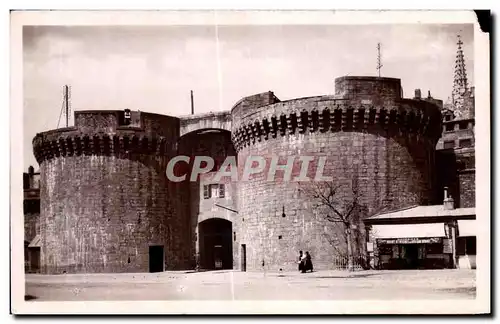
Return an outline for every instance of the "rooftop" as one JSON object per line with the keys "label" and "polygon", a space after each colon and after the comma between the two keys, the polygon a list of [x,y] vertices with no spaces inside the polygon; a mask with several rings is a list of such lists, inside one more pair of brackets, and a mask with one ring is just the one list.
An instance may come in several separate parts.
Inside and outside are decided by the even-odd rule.
{"label": "rooftop", "polygon": [[394,220],[417,219],[421,218],[450,217],[455,217],[476,216],[475,207],[450,209],[445,209],[444,205],[429,205],[425,206],[421,205],[417,205],[406,208],[383,213],[377,214],[366,219],[367,221],[376,220]]}

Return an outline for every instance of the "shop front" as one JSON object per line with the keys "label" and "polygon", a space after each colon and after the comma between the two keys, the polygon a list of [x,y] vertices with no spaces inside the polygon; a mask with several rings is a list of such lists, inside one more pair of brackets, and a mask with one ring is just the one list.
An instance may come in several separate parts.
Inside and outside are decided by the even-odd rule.
{"label": "shop front", "polygon": [[444,204],[443,205],[417,206],[375,215],[364,220],[367,233],[367,250],[370,267],[376,269],[438,269],[449,268],[474,269],[476,265],[476,249],[475,208],[454,208]]}
{"label": "shop front", "polygon": [[449,238],[450,234],[450,224],[438,222],[440,223],[403,224],[377,224],[371,226],[371,237],[376,249],[375,254],[379,269],[415,269],[438,268],[447,268],[453,266],[451,242]]}
{"label": "shop front", "polygon": [[451,264],[451,253],[446,253],[444,243],[447,239],[439,237],[431,238],[409,238],[387,239],[377,239],[377,243],[379,263],[379,268],[384,269],[417,269],[440,268],[448,268]]}

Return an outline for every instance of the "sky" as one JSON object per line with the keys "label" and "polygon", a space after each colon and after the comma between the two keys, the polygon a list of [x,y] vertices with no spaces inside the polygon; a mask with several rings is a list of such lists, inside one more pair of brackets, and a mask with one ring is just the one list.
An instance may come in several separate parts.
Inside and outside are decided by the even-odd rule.
{"label": "sky", "polygon": [[[461,33],[469,84],[473,86],[473,25],[448,25],[407,24],[403,25],[320,25],[132,26],[25,26],[23,30],[23,74],[24,136],[23,141],[24,169],[31,165],[38,167],[32,152],[32,139],[37,133],[57,128],[63,101],[63,85],[71,86],[71,110],[118,110],[129,109],[178,116],[190,114],[190,89],[194,92],[195,113],[229,110],[242,97],[271,90],[281,100],[320,95],[334,94],[334,78],[347,75],[377,75],[377,43],[381,42],[382,76],[400,78],[405,97],[413,97],[415,88],[420,88],[425,97],[429,89],[433,97],[446,101],[451,94],[457,45],[457,33]],[[66,126],[62,116],[58,127]]]}

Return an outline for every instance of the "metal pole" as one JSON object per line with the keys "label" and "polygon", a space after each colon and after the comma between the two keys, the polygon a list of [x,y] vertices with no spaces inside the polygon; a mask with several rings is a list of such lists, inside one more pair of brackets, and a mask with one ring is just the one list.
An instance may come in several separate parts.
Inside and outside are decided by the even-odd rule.
{"label": "metal pole", "polygon": [[192,90],[190,91],[191,97],[191,114],[194,115],[194,103],[193,92]]}
{"label": "metal pole", "polygon": [[66,84],[64,87],[64,103],[65,107],[66,123],[66,127],[68,127],[69,123],[69,103],[68,96],[69,98],[68,91],[68,87]]}

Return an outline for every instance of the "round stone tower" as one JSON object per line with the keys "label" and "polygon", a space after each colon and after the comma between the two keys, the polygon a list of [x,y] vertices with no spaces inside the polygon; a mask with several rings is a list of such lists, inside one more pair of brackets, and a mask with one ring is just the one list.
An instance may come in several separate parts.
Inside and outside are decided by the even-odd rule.
{"label": "round stone tower", "polygon": [[281,101],[271,92],[256,95],[242,99],[232,109],[232,136],[237,150],[240,175],[249,156],[260,156],[266,158],[268,167],[273,156],[279,156],[279,164],[286,164],[288,156],[296,157],[293,163],[291,182],[283,181],[283,171],[278,171],[275,178],[269,182],[267,169],[238,184],[238,222],[234,224],[239,234],[238,244],[245,248],[246,260],[239,260],[250,270],[263,270],[296,269],[299,250],[310,251],[315,268],[335,268],[343,258],[344,230],[341,225],[326,220],[304,188],[305,183],[292,180],[300,174],[301,162],[298,156],[311,156],[307,175],[312,180],[323,158],[325,162],[322,175],[333,177],[333,183],[340,186],[344,197],[352,196],[352,190],[356,190],[361,208],[356,220],[357,224],[353,227],[355,255],[364,255],[364,232],[362,218],[382,209],[391,209],[429,202],[433,196],[432,192],[434,148],[441,131],[439,107],[422,100],[403,99],[400,79],[372,77],[342,77],[335,80],[335,95],[313,97]]}
{"label": "round stone tower", "polygon": [[175,147],[179,132],[179,120],[174,117],[127,111],[81,111],[75,113],[75,126],[37,134],[33,141],[35,157],[40,165],[41,191],[40,233],[41,237],[41,272],[49,274],[64,273],[120,272],[153,272],[187,267],[190,256],[182,233],[188,230],[179,202],[177,184],[168,182],[165,171],[168,159],[175,154]]}

